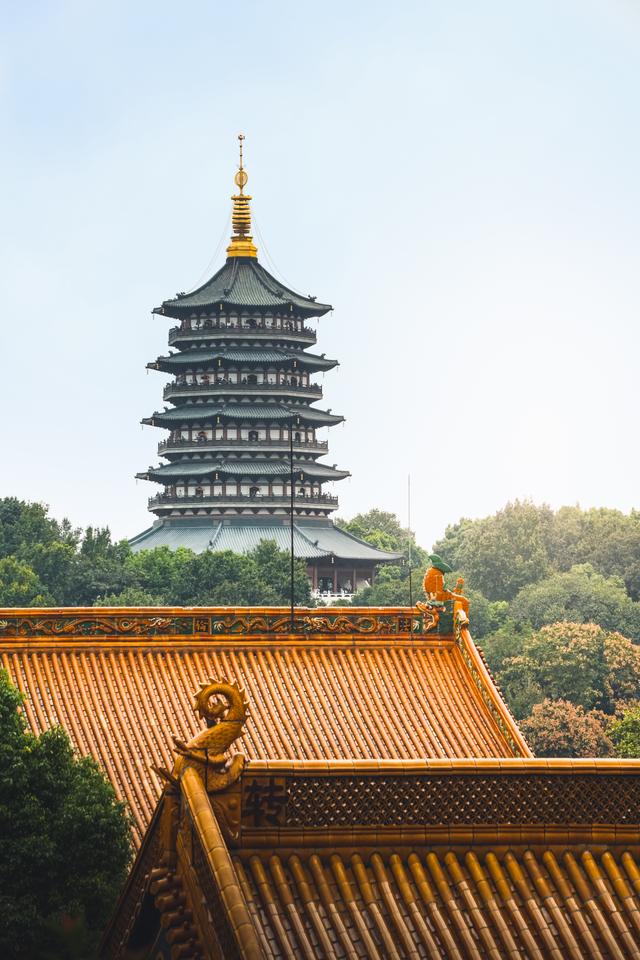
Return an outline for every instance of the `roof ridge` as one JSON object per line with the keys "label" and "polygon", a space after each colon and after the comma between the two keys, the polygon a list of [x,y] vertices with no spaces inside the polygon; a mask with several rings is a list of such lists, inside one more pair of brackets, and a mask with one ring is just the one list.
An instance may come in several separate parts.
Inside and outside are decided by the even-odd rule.
{"label": "roof ridge", "polygon": [[214,549],[216,540],[217,540],[220,534],[223,522],[219,521],[215,532],[210,539],[208,548],[212,550]]}
{"label": "roof ridge", "polygon": [[[317,538],[315,541],[310,539],[298,526],[298,525],[294,520],[294,528],[299,535],[312,547],[317,550],[320,550],[319,544],[319,540]],[[332,551],[328,551],[324,554],[327,556],[336,556]]]}

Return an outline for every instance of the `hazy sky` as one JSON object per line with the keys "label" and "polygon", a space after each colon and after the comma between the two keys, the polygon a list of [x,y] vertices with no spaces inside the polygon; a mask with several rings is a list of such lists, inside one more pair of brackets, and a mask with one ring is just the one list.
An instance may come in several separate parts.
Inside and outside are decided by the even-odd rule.
{"label": "hazy sky", "polygon": [[2,455],[0,494],[40,500],[78,524],[108,524],[116,536],[131,536],[150,524],[145,501],[158,487],[133,477],[157,459],[156,444],[166,433],[138,422],[162,405],[163,374],[145,371],[145,363],[166,351],[169,321],[149,314],[154,305],[200,282],[224,261],[212,258],[227,229],[238,132],[243,131],[261,262],[301,292],[332,303],[336,310],[320,321],[318,350],[341,361],[324,379],[325,406],[348,418],[331,430],[329,460],[354,476],[336,485],[343,517],[376,506],[406,514],[407,473],[412,476],[414,529],[426,546],[461,516],[484,516],[514,498],[628,508],[638,504],[638,393],[640,281],[640,7],[636,0],[465,0],[358,2],[22,2],[4,1],[2,11],[1,89]]}

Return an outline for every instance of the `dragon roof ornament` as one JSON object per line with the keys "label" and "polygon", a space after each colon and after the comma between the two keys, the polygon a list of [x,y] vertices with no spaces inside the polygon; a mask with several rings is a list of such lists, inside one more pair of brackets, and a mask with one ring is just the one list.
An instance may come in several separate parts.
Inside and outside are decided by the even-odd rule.
{"label": "dragon roof ornament", "polygon": [[199,718],[206,721],[207,727],[186,742],[174,736],[173,741],[178,755],[171,773],[165,768],[153,767],[166,782],[176,784],[188,767],[195,767],[199,773],[204,775],[208,792],[215,793],[226,789],[238,780],[243,770],[246,758],[241,754],[235,754],[231,759],[225,755],[231,746],[242,734],[247,715],[248,703],[238,682],[217,681],[212,678],[208,683],[203,683],[194,698],[194,711]]}

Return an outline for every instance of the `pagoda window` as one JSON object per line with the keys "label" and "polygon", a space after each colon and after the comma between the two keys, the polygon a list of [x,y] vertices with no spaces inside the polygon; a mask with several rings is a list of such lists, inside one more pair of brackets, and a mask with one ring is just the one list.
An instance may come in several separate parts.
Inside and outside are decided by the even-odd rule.
{"label": "pagoda window", "polygon": [[294,440],[295,442],[300,443],[302,439],[301,434],[300,432],[295,432],[294,436]]}
{"label": "pagoda window", "polygon": [[255,498],[259,496],[260,494],[260,489],[258,486],[254,485],[249,488],[249,495],[251,498]]}
{"label": "pagoda window", "polygon": [[282,496],[283,494],[283,488],[282,484],[274,484],[272,488],[273,492],[273,496]]}
{"label": "pagoda window", "polygon": [[259,434],[257,430],[250,430],[248,433],[248,440],[251,441],[258,441],[259,437]]}
{"label": "pagoda window", "polygon": [[197,442],[200,443],[204,443],[208,439],[206,431],[202,430],[200,430],[197,435]]}
{"label": "pagoda window", "polygon": [[195,496],[198,497],[203,497],[204,493],[203,487],[199,486],[198,485],[195,489]]}
{"label": "pagoda window", "polygon": [[229,427],[227,433],[227,438],[230,439],[238,439],[238,431],[236,427]]}
{"label": "pagoda window", "polygon": [[247,384],[252,385],[256,385],[258,382],[258,378],[256,374],[248,374],[246,378],[246,380]]}

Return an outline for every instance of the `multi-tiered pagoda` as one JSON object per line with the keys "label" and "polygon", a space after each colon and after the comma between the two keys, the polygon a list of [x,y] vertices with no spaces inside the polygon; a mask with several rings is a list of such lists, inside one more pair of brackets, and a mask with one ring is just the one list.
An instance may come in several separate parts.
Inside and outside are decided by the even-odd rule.
{"label": "multi-tiered pagoda", "polygon": [[162,393],[169,405],[141,422],[170,431],[157,450],[166,462],[137,475],[163,485],[163,491],[149,500],[149,509],[158,517],[153,526],[130,541],[134,551],[164,545],[202,550],[249,552],[262,540],[274,540],[281,549],[289,549],[291,516],[293,512],[295,556],[306,559],[314,590],[325,595],[347,595],[371,580],[377,563],[396,559],[337,528],[329,518],[339,500],[323,488],[327,482],[344,479],[350,473],[319,461],[328,451],[327,441],[316,436],[318,429],[342,422],[344,418],[314,406],[324,393],[312,375],[333,369],[338,362],[311,351],[317,335],[309,323],[330,311],[331,306],[297,294],[268,273],[259,262],[251,234],[250,195],[243,193],[248,179],[243,163],[241,136],[239,169],[234,178],[238,191],[233,197],[233,233],[224,266],[199,289],[166,301],[153,312],[179,321],[169,332],[169,346],[176,349],[147,366],[173,376]]}

